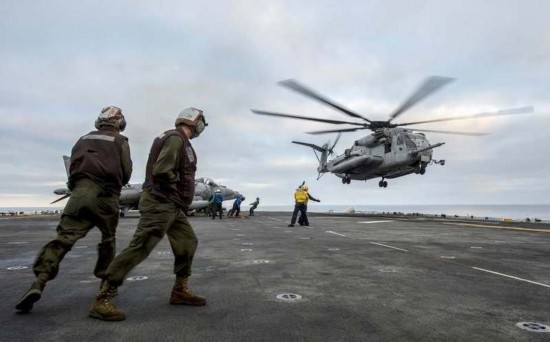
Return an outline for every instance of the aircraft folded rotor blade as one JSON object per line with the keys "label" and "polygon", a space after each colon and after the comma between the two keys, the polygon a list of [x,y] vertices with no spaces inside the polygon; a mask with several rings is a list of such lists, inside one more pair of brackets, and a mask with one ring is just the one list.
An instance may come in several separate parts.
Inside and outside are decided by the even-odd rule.
{"label": "aircraft folded rotor blade", "polygon": [[321,147],[310,143],[299,142],[297,141],[292,141],[292,143],[301,145],[313,148],[315,150],[320,151],[318,152],[323,152],[326,150]]}
{"label": "aircraft folded rotor blade", "polygon": [[325,119],[308,117],[290,114],[271,112],[259,110],[250,110],[254,113],[260,115],[264,115],[282,117],[297,119],[307,120],[327,123],[336,124],[347,124],[363,126],[363,124],[361,123],[357,123],[337,120]]}
{"label": "aircraft folded rotor blade", "polygon": [[424,81],[415,92],[392,113],[388,122],[390,122],[394,119],[413,106],[428,96],[432,94],[450,82],[454,81],[454,78],[445,77],[439,76],[431,76]]}
{"label": "aircraft folded rotor blade", "polygon": [[396,124],[396,126],[405,126],[419,124],[437,122],[449,121],[471,119],[478,118],[499,116],[510,115],[523,114],[531,113],[535,110],[531,105],[526,107],[522,107],[509,109],[501,110],[494,112],[485,112],[467,116],[450,117],[430,120],[421,121],[406,123]]}
{"label": "aircraft folded rotor blade", "polygon": [[370,123],[371,121],[363,116],[348,109],[317,93],[292,79],[281,81],[280,80],[279,84],[290,89],[295,91],[303,95],[311,98],[321,102],[352,117],[359,118],[366,121]]}
{"label": "aircraft folded rotor blade", "polygon": [[342,132],[351,132],[364,129],[371,129],[368,127],[359,127],[355,128],[339,129],[330,130],[316,131],[307,132],[305,133],[315,135],[322,134]]}
{"label": "aircraft folded rotor blade", "polygon": [[416,132],[428,132],[437,133],[452,134],[456,135],[473,136],[482,136],[489,135],[490,133],[470,132],[447,131],[439,130],[416,129],[415,129],[410,129]]}
{"label": "aircraft folded rotor blade", "polygon": [[54,201],[49,204],[53,204],[62,200],[66,198],[70,197],[70,194],[67,194]]}
{"label": "aircraft folded rotor blade", "polygon": [[331,153],[332,151],[338,142],[342,134],[342,132],[339,132],[335,140],[335,141],[330,149]]}

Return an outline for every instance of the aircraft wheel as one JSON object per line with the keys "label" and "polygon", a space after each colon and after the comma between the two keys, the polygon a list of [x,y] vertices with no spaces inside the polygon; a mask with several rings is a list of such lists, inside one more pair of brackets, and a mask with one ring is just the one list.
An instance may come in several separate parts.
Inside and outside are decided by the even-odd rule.
{"label": "aircraft wheel", "polygon": [[342,180],[342,184],[346,184],[346,177],[343,177]]}
{"label": "aircraft wheel", "polygon": [[383,186],[385,189],[388,185],[387,181],[384,181],[383,184]]}
{"label": "aircraft wheel", "polygon": [[426,170],[426,168],[425,167],[421,167],[420,172],[421,175],[425,174]]}
{"label": "aircraft wheel", "polygon": [[383,187],[384,185],[384,181],[380,181],[379,183],[379,187]]}
{"label": "aircraft wheel", "polygon": [[124,217],[125,216],[125,212],[124,211],[120,211],[119,215],[120,217]]}
{"label": "aircraft wheel", "polygon": [[347,177],[346,182],[346,184],[350,184],[351,182],[351,178],[349,177]]}

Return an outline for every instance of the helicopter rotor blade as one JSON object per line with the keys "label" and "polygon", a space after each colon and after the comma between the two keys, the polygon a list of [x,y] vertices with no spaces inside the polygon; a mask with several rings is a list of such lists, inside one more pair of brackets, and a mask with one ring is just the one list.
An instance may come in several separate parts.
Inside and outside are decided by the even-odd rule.
{"label": "helicopter rotor blade", "polygon": [[254,110],[253,108],[252,112],[259,115],[264,115],[282,117],[297,119],[307,120],[327,123],[336,124],[348,124],[361,126],[365,125],[362,123],[349,122],[345,121],[335,120],[316,118],[302,116],[290,114],[279,113],[259,110]]}
{"label": "helicopter rotor blade", "polygon": [[342,132],[339,132],[339,133],[336,138],[335,141],[330,149],[329,150],[331,154],[334,148],[338,142],[342,134]]}
{"label": "helicopter rotor blade", "polygon": [[339,129],[332,130],[314,131],[307,132],[305,133],[315,135],[322,134],[332,133],[343,132],[351,132],[364,129],[370,129],[370,127],[359,127],[355,128]]}
{"label": "helicopter rotor blade", "polygon": [[450,82],[454,81],[454,78],[445,77],[441,76],[431,76],[424,81],[409,98],[398,107],[390,116],[389,123],[394,119],[413,106],[428,96],[432,94]]}
{"label": "helicopter rotor blade", "polygon": [[292,79],[281,81],[280,80],[279,84],[290,89],[295,91],[303,95],[311,98],[321,102],[352,117],[358,118],[366,121],[370,123],[371,121],[357,113],[354,112],[317,93]]}
{"label": "helicopter rotor blade", "polygon": [[428,132],[435,133],[452,134],[456,135],[473,136],[483,136],[488,135],[491,133],[471,132],[467,132],[449,131],[437,130],[417,129],[410,129],[416,132]]}
{"label": "helicopter rotor blade", "polygon": [[501,110],[494,112],[485,112],[467,116],[452,117],[437,119],[421,121],[406,123],[396,124],[396,126],[405,126],[419,124],[437,122],[449,121],[469,119],[477,118],[498,116],[511,115],[531,113],[534,112],[534,108],[531,105],[526,107],[522,107],[509,109]]}

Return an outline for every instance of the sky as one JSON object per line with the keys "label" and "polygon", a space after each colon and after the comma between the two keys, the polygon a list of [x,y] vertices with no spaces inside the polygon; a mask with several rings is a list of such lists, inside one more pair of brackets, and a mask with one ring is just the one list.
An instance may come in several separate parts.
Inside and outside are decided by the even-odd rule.
{"label": "sky", "polygon": [[[100,109],[111,104],[122,108],[128,123],[124,133],[129,139],[134,167],[131,183],[142,183],[149,149],[155,136],[172,127],[179,111],[190,106],[203,109],[209,126],[200,137],[192,141],[198,156],[197,177],[209,177],[243,194],[250,200],[260,196],[262,205],[292,205],[294,189],[305,180],[322,204],[347,205],[456,204],[549,204],[550,88],[550,2],[544,0],[428,1],[389,0],[187,1],[35,1],[1,0],[0,11],[0,207],[31,206],[45,207],[56,198],[52,190],[65,187],[66,177],[61,156],[68,155],[77,139],[92,130]],[[276,84],[281,80],[294,79],[352,110],[374,120],[384,120],[429,75],[449,76],[457,79],[399,117],[396,122],[434,119],[532,105],[536,112],[529,114],[427,124],[421,128],[492,133],[482,138],[426,133],[430,143],[446,142],[434,151],[434,159],[446,159],[446,165],[430,165],[424,175],[412,175],[388,180],[388,188],[378,188],[378,179],[344,185],[335,175],[327,174],[317,181],[317,161],[311,149],[290,143],[295,140],[319,144],[335,139],[335,135],[308,135],[307,131],[337,128],[329,124],[254,115],[250,108],[337,120],[349,120],[348,116]],[[338,155],[370,131],[345,133],[334,150]]]}

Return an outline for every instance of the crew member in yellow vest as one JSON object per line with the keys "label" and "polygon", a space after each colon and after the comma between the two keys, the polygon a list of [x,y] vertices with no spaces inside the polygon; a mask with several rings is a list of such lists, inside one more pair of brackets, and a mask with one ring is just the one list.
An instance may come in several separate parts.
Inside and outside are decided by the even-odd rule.
{"label": "crew member in yellow vest", "polygon": [[307,185],[303,185],[302,188],[303,190],[307,195],[306,199],[305,204],[304,214],[301,213],[298,219],[298,222],[300,226],[309,226],[309,222],[307,216],[307,208],[308,200],[317,201],[315,202],[319,202],[321,201],[317,199],[312,196],[308,191],[309,189]]}
{"label": "crew member in yellow vest", "polygon": [[288,226],[293,228],[296,221],[298,212],[303,216],[307,218],[306,210],[307,206],[306,204],[308,199],[307,192],[303,190],[302,186],[300,186],[296,191],[294,194],[295,204],[294,210],[292,215],[291,222]]}

